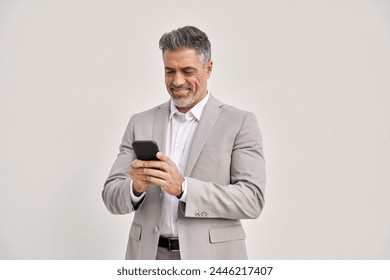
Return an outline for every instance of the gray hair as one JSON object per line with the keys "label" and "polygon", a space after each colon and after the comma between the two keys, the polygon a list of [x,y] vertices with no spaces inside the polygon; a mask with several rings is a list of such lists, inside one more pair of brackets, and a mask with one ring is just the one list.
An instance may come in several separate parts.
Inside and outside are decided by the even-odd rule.
{"label": "gray hair", "polygon": [[159,44],[159,48],[162,50],[163,54],[165,50],[176,50],[187,47],[195,49],[203,62],[203,63],[207,63],[211,58],[211,45],[206,34],[202,31],[195,27],[191,26],[184,26],[186,27],[179,28],[172,31],[164,34],[160,39]]}

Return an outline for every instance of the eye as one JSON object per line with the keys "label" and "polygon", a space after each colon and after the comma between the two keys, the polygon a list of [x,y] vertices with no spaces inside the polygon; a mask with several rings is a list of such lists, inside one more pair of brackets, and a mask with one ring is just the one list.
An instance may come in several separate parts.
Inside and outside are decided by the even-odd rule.
{"label": "eye", "polygon": [[171,74],[175,72],[172,70],[172,69],[166,68],[165,71],[166,74]]}
{"label": "eye", "polygon": [[195,73],[195,70],[191,69],[187,69],[183,70],[184,73],[188,75],[191,75]]}

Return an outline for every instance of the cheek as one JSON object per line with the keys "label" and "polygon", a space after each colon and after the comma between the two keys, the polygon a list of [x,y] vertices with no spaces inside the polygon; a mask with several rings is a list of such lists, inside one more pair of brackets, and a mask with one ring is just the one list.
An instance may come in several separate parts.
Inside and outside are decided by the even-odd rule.
{"label": "cheek", "polygon": [[172,78],[168,77],[165,77],[165,82],[166,86],[169,86],[172,82]]}
{"label": "cheek", "polygon": [[204,88],[205,86],[205,80],[201,79],[197,79],[196,82],[196,87],[200,88]]}
{"label": "cheek", "polygon": [[195,76],[191,77],[191,78],[189,82],[190,84],[196,87],[200,87],[201,85],[201,80],[199,76]]}

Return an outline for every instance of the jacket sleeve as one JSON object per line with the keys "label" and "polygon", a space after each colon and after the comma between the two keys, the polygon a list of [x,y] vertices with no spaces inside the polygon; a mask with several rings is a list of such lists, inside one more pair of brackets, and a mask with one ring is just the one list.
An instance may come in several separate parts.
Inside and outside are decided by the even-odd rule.
{"label": "jacket sleeve", "polygon": [[[265,181],[266,177],[262,138],[255,115],[249,112],[243,120],[242,125],[236,136],[231,153],[230,172],[230,180],[229,184],[223,184],[216,182],[210,182],[193,178],[187,178],[187,198],[186,203],[181,204],[181,208],[185,217],[208,218],[217,218],[234,219],[257,218],[260,214],[264,205],[264,201]],[[206,162],[196,164],[208,164]],[[216,168],[211,166],[209,168]]]}
{"label": "jacket sleeve", "polygon": [[120,146],[120,150],[116,160],[105,183],[102,193],[103,200],[108,210],[114,214],[128,214],[138,209],[142,203],[143,200],[134,207],[131,201],[130,190],[131,179],[130,174],[130,163],[136,158],[131,145],[134,139],[134,115],[130,120],[128,124]]}

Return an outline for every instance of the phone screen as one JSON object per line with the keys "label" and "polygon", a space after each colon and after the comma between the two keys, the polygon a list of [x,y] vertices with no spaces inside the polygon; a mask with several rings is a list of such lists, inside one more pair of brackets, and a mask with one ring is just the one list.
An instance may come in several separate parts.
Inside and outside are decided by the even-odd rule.
{"label": "phone screen", "polygon": [[159,150],[158,146],[156,142],[152,140],[137,140],[132,143],[132,146],[137,157],[137,159],[144,160],[158,160],[156,156],[156,155]]}

